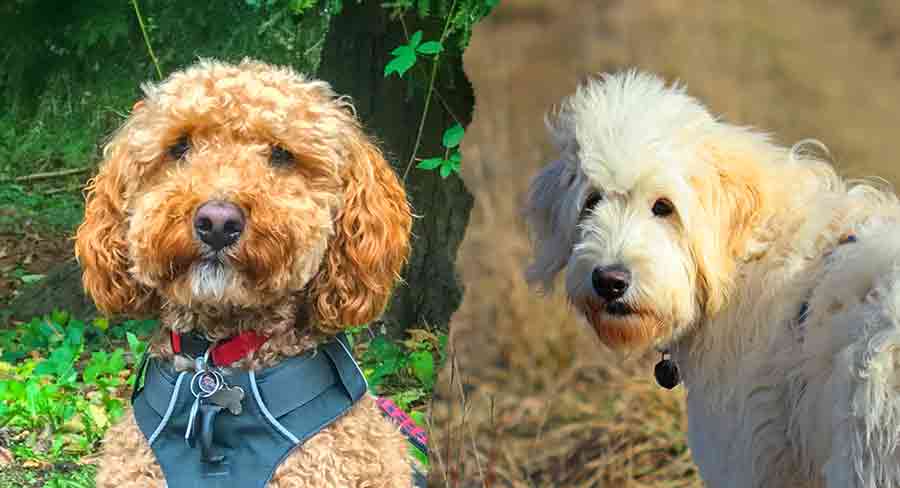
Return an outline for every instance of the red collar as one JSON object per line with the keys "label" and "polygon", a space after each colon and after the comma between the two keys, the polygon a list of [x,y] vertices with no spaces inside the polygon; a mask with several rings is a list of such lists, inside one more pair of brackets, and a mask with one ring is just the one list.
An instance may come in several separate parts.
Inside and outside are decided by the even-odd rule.
{"label": "red collar", "polygon": [[268,340],[267,336],[260,335],[252,331],[246,331],[232,337],[211,345],[208,341],[192,336],[184,340],[180,334],[171,330],[171,342],[173,350],[177,355],[183,353],[193,357],[202,356],[209,348],[211,361],[216,366],[225,367],[245,357],[258,349]]}

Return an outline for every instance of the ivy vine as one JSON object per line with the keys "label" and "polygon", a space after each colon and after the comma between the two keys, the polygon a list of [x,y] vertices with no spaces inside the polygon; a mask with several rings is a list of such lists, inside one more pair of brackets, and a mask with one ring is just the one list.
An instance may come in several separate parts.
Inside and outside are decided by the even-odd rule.
{"label": "ivy vine", "polygon": [[[418,155],[425,123],[437,85],[437,78],[445,53],[451,51],[459,57],[469,44],[474,26],[498,4],[500,0],[396,0],[382,3],[382,7],[388,11],[392,19],[400,21],[406,36],[406,43],[395,47],[391,52],[391,58],[384,68],[383,77],[396,76],[401,78],[418,65],[430,63],[430,71],[426,66],[427,80],[427,90],[414,145],[402,176],[405,182],[413,165],[418,169],[436,171],[444,179],[459,171],[461,160],[459,145],[464,135],[461,121],[457,120],[445,130],[442,139],[444,154],[422,159]],[[319,5],[317,0],[281,0],[243,0],[252,8],[267,8],[286,11],[294,15],[302,15],[318,7],[329,10],[337,15],[343,8],[343,0],[322,0],[326,5]],[[445,22],[439,39],[424,39],[421,29],[409,35],[405,20],[408,15],[413,13],[421,19],[441,19]]]}

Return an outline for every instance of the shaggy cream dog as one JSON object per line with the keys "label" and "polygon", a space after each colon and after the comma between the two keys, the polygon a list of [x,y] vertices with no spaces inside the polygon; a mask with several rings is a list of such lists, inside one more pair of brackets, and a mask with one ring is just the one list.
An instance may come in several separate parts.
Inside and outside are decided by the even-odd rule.
{"label": "shaggy cream dog", "polygon": [[831,166],[809,155],[802,144],[789,149],[775,145],[763,134],[719,121],[679,86],[668,86],[655,76],[631,72],[602,77],[580,87],[549,119],[548,127],[561,155],[533,180],[526,211],[534,236],[535,256],[527,277],[549,289],[564,269],[567,297],[605,344],[618,349],[651,347],[670,352],[688,391],[689,443],[704,480],[711,487],[900,487],[900,266],[900,206],[895,195],[867,184],[842,181]]}

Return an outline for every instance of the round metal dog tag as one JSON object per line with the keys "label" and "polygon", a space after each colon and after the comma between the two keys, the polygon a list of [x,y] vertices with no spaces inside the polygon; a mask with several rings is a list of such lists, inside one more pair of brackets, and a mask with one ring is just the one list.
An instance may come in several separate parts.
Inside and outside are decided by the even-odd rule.
{"label": "round metal dog tag", "polygon": [[211,396],[221,389],[224,383],[223,379],[219,373],[213,371],[205,370],[203,371],[198,371],[192,379],[191,386],[191,392],[198,398],[207,398]]}

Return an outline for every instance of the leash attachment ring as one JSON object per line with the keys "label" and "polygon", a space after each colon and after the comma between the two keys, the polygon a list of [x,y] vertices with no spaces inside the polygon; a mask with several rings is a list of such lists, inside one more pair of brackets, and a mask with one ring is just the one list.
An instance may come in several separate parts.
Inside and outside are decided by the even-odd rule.
{"label": "leash attachment ring", "polygon": [[221,374],[216,371],[207,369],[197,371],[193,376],[190,385],[191,393],[198,399],[203,399],[211,397],[225,386],[225,381]]}

